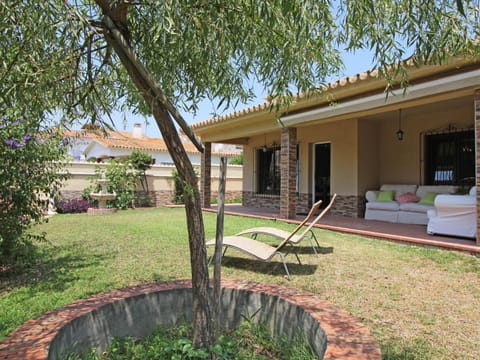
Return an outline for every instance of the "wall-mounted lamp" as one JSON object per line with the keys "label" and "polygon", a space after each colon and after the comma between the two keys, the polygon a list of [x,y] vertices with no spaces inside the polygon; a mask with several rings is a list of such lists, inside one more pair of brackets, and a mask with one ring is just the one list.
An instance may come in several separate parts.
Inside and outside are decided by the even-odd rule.
{"label": "wall-mounted lamp", "polygon": [[264,145],[262,147],[262,151],[265,152],[267,151],[266,136],[265,134],[264,136]]}
{"label": "wall-mounted lamp", "polygon": [[396,133],[397,139],[400,141],[402,141],[404,136],[404,133],[401,128],[401,118],[402,116],[401,111],[403,110],[399,109],[399,113],[398,117],[399,127],[398,131]]}
{"label": "wall-mounted lamp", "polygon": [[276,141],[274,141],[270,144],[268,146],[266,136],[265,134],[264,141],[264,145],[260,147],[263,152],[267,152],[270,149],[279,147],[279,145],[277,145]]}

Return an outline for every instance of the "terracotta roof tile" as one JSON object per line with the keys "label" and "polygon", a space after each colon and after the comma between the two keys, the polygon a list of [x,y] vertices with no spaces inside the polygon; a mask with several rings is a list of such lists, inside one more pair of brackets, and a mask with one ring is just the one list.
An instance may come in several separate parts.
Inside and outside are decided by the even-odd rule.
{"label": "terracotta roof tile", "polygon": [[[250,113],[254,113],[269,110],[270,108],[270,102],[267,102],[234,112],[209,119],[195,123],[189,126],[193,129],[209,125],[213,125],[227,120],[240,117]],[[379,75],[378,69],[373,70],[364,72],[351,76],[339,79],[323,85],[321,85],[322,91],[332,90],[337,88],[342,87],[372,78],[377,78]],[[307,95],[302,93],[296,95],[296,98],[299,99],[303,98]],[[409,63],[406,65],[410,65]]]}
{"label": "terracotta roof tile", "polygon": [[[93,139],[107,148],[128,149],[135,149],[149,151],[168,152],[168,150],[164,140],[160,138],[153,138],[143,135],[137,138],[132,136],[132,133],[127,131],[114,131],[108,130],[104,133],[102,132],[82,131],[84,130],[77,131],[71,130],[64,133],[68,136],[80,138],[86,138]],[[187,153],[198,153],[194,145],[189,141],[183,141],[183,144]]]}
{"label": "terracotta roof tile", "polygon": [[[153,138],[143,135],[139,138],[133,137],[131,132],[127,131],[115,131],[107,130],[106,132],[98,131],[99,132],[80,130],[68,130],[64,132],[65,136],[75,138],[84,138],[93,139],[97,142],[108,148],[125,149],[136,149],[146,151],[168,152],[168,150],[164,140],[160,138]],[[199,153],[195,146],[188,140],[182,139],[182,142],[187,153]],[[228,151],[211,151],[214,153],[229,155],[238,155],[238,151]]]}

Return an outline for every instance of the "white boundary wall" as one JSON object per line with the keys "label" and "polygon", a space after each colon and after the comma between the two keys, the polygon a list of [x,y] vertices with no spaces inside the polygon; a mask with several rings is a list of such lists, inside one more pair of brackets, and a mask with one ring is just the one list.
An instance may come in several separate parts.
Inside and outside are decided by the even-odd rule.
{"label": "white boundary wall", "polygon": [[[90,179],[94,177],[96,167],[105,168],[109,164],[78,161],[67,163],[65,169],[70,175],[60,192],[64,198],[77,198],[81,197],[83,190],[92,184]],[[160,206],[173,204],[174,186],[174,181],[172,173],[175,168],[173,165],[153,165],[151,169],[146,172],[150,196],[155,198],[155,206]],[[241,198],[242,194],[243,170],[243,166],[239,165],[228,165],[227,170],[226,193],[226,200]],[[219,166],[213,163],[211,167],[212,196],[216,196],[219,182]],[[194,166],[200,178],[200,164]],[[137,191],[143,191],[140,185]]]}

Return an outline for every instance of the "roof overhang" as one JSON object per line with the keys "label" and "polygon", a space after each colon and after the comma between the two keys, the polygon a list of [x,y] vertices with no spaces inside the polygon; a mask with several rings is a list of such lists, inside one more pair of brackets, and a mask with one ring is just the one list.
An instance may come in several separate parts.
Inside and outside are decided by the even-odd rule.
{"label": "roof overhang", "polygon": [[329,104],[311,110],[299,112],[295,114],[282,116],[280,121],[286,126],[294,126],[305,125],[315,121],[326,119],[335,120],[351,116],[353,113],[356,116],[362,116],[368,113],[377,112],[379,108],[386,110],[390,110],[397,109],[408,103],[408,106],[414,106],[429,102],[435,101],[442,97],[452,98],[454,96],[462,96],[466,93],[471,93],[473,89],[480,87],[480,68],[476,70],[446,77],[427,82],[411,85],[403,92],[403,90],[398,90],[388,95],[384,93],[363,97],[348,101]]}
{"label": "roof overhang", "polygon": [[[270,111],[270,104],[266,103],[215,118],[210,119],[191,125],[192,130],[206,142],[220,142],[235,143],[242,138],[242,144],[248,143],[248,139],[253,136],[279,130],[284,126],[302,126],[318,122],[328,122],[363,116],[413,106],[465,96],[473,93],[473,89],[480,88],[480,57],[472,58],[452,58],[447,64],[416,66],[407,64],[409,84],[405,91],[398,88],[387,96],[386,91],[387,81],[376,70],[359,74],[332,82],[324,86],[322,93],[309,96],[305,94],[298,95],[285,113],[281,114]],[[275,115],[279,115],[280,122],[275,120]]]}

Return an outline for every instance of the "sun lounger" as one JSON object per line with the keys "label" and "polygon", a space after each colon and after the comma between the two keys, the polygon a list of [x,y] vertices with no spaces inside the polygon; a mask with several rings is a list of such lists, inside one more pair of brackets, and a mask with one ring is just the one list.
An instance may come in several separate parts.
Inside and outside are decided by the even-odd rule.
{"label": "sun lounger", "polygon": [[320,248],[320,246],[314,232],[312,230],[313,226],[317,224],[320,219],[329,211],[333,204],[337,194],[334,194],[326,208],[312,221],[309,224],[305,230],[301,234],[297,234],[304,226],[306,224],[314,217],[322,202],[321,200],[315,203],[310,210],[306,218],[291,232],[290,232],[272,227],[257,227],[244,230],[236,234],[238,236],[249,234],[255,240],[258,234],[263,234],[282,239],[288,239],[289,243],[295,245],[299,243],[304,239],[308,237],[311,243],[314,253],[318,254],[316,247]]}
{"label": "sun lounger", "polygon": [[[289,280],[290,280],[290,274],[285,261],[285,255],[280,252],[288,243],[287,239],[276,247],[267,244],[251,238],[238,236],[229,236],[223,238],[223,244],[224,250],[222,256],[223,257],[227,249],[230,247],[245,253],[261,261],[268,262],[276,255],[277,255],[281,258],[284,268]],[[215,246],[215,239],[206,242],[206,246]],[[295,254],[300,265],[301,263],[297,254]],[[210,260],[213,258],[213,255]]]}
{"label": "sun lounger", "polygon": [[[289,280],[290,280],[290,274],[287,266],[285,260],[286,255],[288,255],[289,251],[284,254],[281,251],[287,246],[292,246],[302,240],[300,238],[296,243],[290,241],[292,238],[299,230],[312,216],[319,207],[321,202],[316,202],[305,220],[283,239],[279,245],[275,247],[251,238],[237,235],[224,237],[222,245],[224,247],[223,256],[228,248],[231,247],[264,262],[269,262],[276,255],[278,255],[282,261],[286,273]],[[301,235],[305,235],[312,227],[331,207],[336,196],[337,195],[333,195],[331,202],[317,217],[307,228],[307,230]],[[215,238],[206,243],[207,246],[215,246]],[[295,251],[294,253],[299,264],[301,264],[300,259]],[[210,260],[214,257],[212,256]]]}

